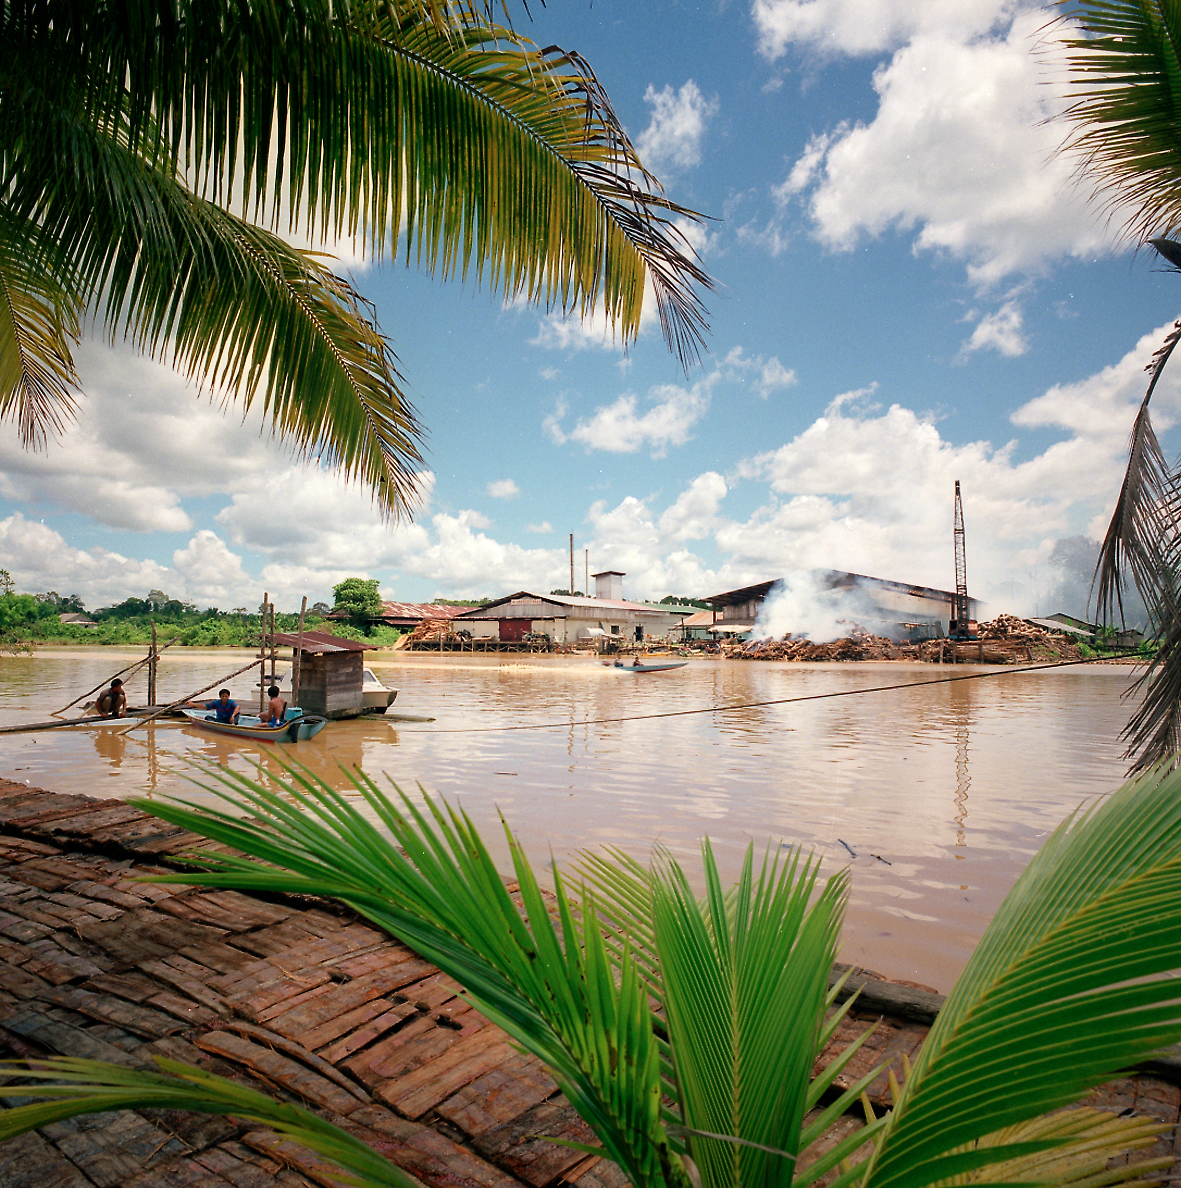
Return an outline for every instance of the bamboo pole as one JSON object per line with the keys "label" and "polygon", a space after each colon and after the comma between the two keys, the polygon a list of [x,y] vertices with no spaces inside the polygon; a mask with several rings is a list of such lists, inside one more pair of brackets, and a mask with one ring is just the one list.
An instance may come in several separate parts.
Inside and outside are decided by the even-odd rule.
{"label": "bamboo pole", "polygon": [[298,625],[297,644],[293,650],[292,669],[291,703],[293,707],[298,706],[299,686],[305,618],[308,597],[304,596],[302,600],[300,615]]}
{"label": "bamboo pole", "polygon": [[[274,603],[271,603],[270,610],[270,666],[271,676],[275,684],[278,685],[277,666],[277,652],[275,644],[275,608]],[[269,703],[269,694],[266,701]]]}
{"label": "bamboo pole", "polygon": [[249,663],[231,673],[226,675],[166,706],[155,709],[141,718],[119,733],[126,734],[137,726],[154,719],[168,712],[181,706],[218,685],[254,667],[257,661],[252,659]]}
{"label": "bamboo pole", "polygon": [[[149,662],[150,656],[134,662],[118,672],[86,693],[76,698],[61,709],[54,712],[59,715],[102,689],[115,679],[134,672]],[[171,640],[160,651],[165,650],[179,641],[179,636]]]}
{"label": "bamboo pole", "polygon": [[258,713],[261,718],[265,703],[266,677],[266,654],[267,616],[270,605],[269,592],[264,592],[260,624],[259,667],[259,698]]}
{"label": "bamboo pole", "polygon": [[151,619],[151,645],[150,658],[148,666],[148,705],[153,707],[156,703],[156,690],[158,656],[157,645],[157,631],[154,619]]}

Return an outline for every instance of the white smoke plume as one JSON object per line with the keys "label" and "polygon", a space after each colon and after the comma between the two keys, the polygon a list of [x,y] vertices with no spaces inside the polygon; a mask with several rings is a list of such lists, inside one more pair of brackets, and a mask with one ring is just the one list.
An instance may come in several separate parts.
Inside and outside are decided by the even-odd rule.
{"label": "white smoke plume", "polygon": [[789,634],[794,638],[806,638],[813,643],[823,643],[850,636],[857,628],[879,635],[896,632],[897,624],[882,622],[882,609],[855,585],[847,588],[833,588],[831,577],[822,571],[801,571],[779,580],[765,598],[751,633],[750,639],[780,639]]}

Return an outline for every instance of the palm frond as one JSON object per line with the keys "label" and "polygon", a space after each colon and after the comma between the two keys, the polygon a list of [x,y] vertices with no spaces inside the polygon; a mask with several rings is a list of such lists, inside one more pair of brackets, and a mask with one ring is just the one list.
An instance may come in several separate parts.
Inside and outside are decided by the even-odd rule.
{"label": "palm frond", "polygon": [[421,1188],[419,1181],[384,1158],[362,1141],[301,1107],[272,1099],[248,1087],[186,1064],[157,1056],[158,1073],[85,1059],[54,1057],[30,1063],[0,1062],[6,1080],[0,1084],[0,1099],[51,1099],[0,1110],[0,1141],[75,1116],[124,1109],[182,1110],[236,1117],[266,1126],[345,1168],[338,1182],[366,1188]]}
{"label": "palm frond", "polygon": [[40,254],[29,241],[39,236],[39,228],[11,217],[10,212],[0,204],[0,420],[16,420],[24,448],[42,449],[48,432],[59,432],[74,415],[79,380],[73,364],[72,343],[78,342],[81,301],[61,279],[61,269],[38,268],[35,260]]}
{"label": "palm frond", "polygon": [[220,0],[193,6],[174,0],[156,0],[147,14],[125,0],[56,0],[45,7],[53,20],[8,20],[0,38],[15,77],[0,93],[0,153],[9,174],[22,172],[34,138],[18,134],[23,113],[62,112],[103,127],[126,123],[129,151],[186,172],[216,204],[240,201],[243,215],[279,218],[283,209],[324,235],[358,234],[378,256],[396,232],[423,266],[447,276],[473,267],[495,288],[574,311],[600,308],[628,339],[638,330],[644,278],[651,277],[666,338],[686,363],[697,353],[706,324],[696,288],[710,283],[674,222],[699,216],[669,201],[643,167],[594,75],[578,55],[539,49],[510,29],[491,22],[485,5],[417,0],[308,0],[243,6]]}
{"label": "palm frond", "polygon": [[380,829],[343,796],[309,774],[295,769],[280,791],[271,792],[241,776],[212,769],[210,790],[244,804],[253,815],[243,819],[229,814],[153,802],[137,803],[167,821],[184,822],[244,853],[198,859],[207,872],[181,876],[190,883],[310,894],[338,899],[407,944],[459,982],[478,1009],[546,1065],[573,1106],[594,1130],[607,1154],[638,1184],[688,1186],[688,1178],[661,1119],[659,1050],[651,1026],[646,987],[632,964],[625,962],[618,980],[591,903],[583,903],[584,920],[577,922],[557,876],[554,904],[547,902],[521,849],[505,829],[524,911],[509,894],[482,840],[466,816],[428,798],[425,813],[403,793],[390,799],[361,773],[354,776],[357,793]]}
{"label": "palm frond", "polygon": [[[48,156],[70,149],[75,171],[71,184],[46,193],[15,184],[8,225],[20,214],[38,233],[22,263],[35,274],[53,276],[53,266],[63,258],[72,261],[72,281],[92,301],[102,301],[108,334],[123,332],[152,356],[166,355],[198,383],[210,385],[249,407],[260,394],[271,431],[301,452],[369,484],[382,511],[398,517],[414,506],[421,460],[418,425],[389,347],[351,286],[324,266],[322,260],[188,192],[153,164],[125,147],[126,136],[107,136],[63,122],[44,130]],[[3,242],[20,243],[14,233]]]}
{"label": "palm frond", "polygon": [[756,874],[752,850],[748,850],[735,895],[728,903],[709,843],[702,847],[707,897],[700,903],[680,867],[665,854],[658,855],[653,882],[653,918],[665,995],[664,1001],[680,1109],[692,1131],[736,1136],[743,1145],[699,1136],[690,1138],[690,1153],[706,1188],[735,1184],[792,1184],[821,1026],[845,899],[845,875],[834,876],[812,903],[817,881],[816,866],[794,853],[783,862],[767,854]]}
{"label": "palm frond", "polygon": [[1077,127],[1067,146],[1081,154],[1084,172],[1107,189],[1111,208],[1131,208],[1126,229],[1140,240],[1181,228],[1181,10],[1169,0],[1058,0],[1062,16],[1062,36],[1077,97],[1063,117]]}
{"label": "palm frond", "polygon": [[1181,1039],[1181,984],[1168,975],[1178,967],[1177,937],[1181,934],[1181,774],[1152,772],[1124,786],[1103,803],[1060,827],[1039,851],[1002,904],[935,1022],[888,1122],[866,1188],[919,1188],[1048,1151],[1070,1156],[1072,1140],[1063,1134],[978,1141],[1074,1101],[1151,1053]]}

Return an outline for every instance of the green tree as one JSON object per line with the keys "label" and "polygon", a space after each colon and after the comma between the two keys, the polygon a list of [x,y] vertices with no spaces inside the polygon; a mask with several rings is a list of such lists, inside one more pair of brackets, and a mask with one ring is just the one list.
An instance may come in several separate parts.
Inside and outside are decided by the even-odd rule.
{"label": "green tree", "polygon": [[17,422],[25,445],[38,448],[71,418],[79,389],[71,351],[87,319],[247,406],[260,403],[274,432],[302,452],[369,484],[382,510],[395,515],[410,508],[421,463],[419,427],[390,348],[362,297],[316,253],[293,247],[275,232],[281,225],[321,245],[350,236],[379,259],[395,245],[408,261],[439,277],[473,277],[507,294],[571,311],[601,310],[626,340],[637,334],[646,280],[652,284],[667,341],[686,363],[695,356],[705,327],[697,287],[708,282],[675,222],[698,216],[668,201],[641,163],[594,75],[578,55],[536,45],[493,19],[490,0],[263,0],[249,4],[210,0],[6,0],[0,10],[0,415]]}
{"label": "green tree", "polygon": [[[830,979],[848,876],[842,872],[822,885],[814,862],[771,846],[759,860],[749,851],[736,889],[723,887],[708,842],[703,848],[702,897],[675,860],[659,851],[647,867],[616,851],[583,857],[572,884],[555,874],[555,900],[548,902],[508,825],[504,825],[522,905],[510,894],[471,820],[439,802],[386,795],[360,773],[347,797],[302,771],[271,788],[210,768],[244,814],[141,801],[143,810],[223,843],[224,851],[195,858],[202,871],[166,876],[163,881],[335,898],[408,944],[459,982],[477,1008],[547,1066],[562,1090],[636,1188],[808,1187],[831,1175],[831,1188],[928,1188],[950,1184],[1108,1186],[1169,1166],[1171,1158],[1107,1167],[1118,1153],[1149,1145],[1163,1127],[1144,1119],[1063,1107],[1181,1036],[1181,1006],[1173,977],[1181,913],[1181,775],[1142,777],[1054,832],[1006,898],[945,1004],[889,1114],[830,1146],[825,1134],[876,1076],[876,1069],[841,1093],[834,1088],[854,1049],[812,1073],[842,1017]],[[184,1065],[157,1059],[163,1075],[87,1061],[36,1059],[0,1088],[0,1095],[36,1101],[0,1112],[0,1138],[78,1114],[122,1107],[197,1108],[261,1120],[351,1168],[366,1185],[408,1185],[406,1176],[324,1121]],[[846,1164],[866,1140],[873,1142],[869,1158]]]}
{"label": "green tree", "polygon": [[368,634],[374,619],[382,613],[383,602],[378,591],[379,581],[375,579],[364,579],[353,577],[345,579],[333,587],[334,601],[333,612],[348,615],[350,624]]}
{"label": "green tree", "polygon": [[[1075,97],[1065,116],[1076,127],[1067,144],[1082,155],[1084,174],[1105,189],[1112,212],[1120,211],[1130,234],[1149,244],[1170,264],[1181,270],[1181,244],[1168,237],[1181,231],[1181,10],[1172,0],[1068,0],[1062,5]],[[1133,425],[1128,465],[1095,570],[1096,614],[1106,622],[1124,624],[1133,587],[1147,609],[1148,635],[1156,644],[1137,685],[1142,696],[1124,732],[1133,771],[1148,770],[1163,762],[1176,764],[1181,742],[1181,468],[1166,459],[1152,425],[1149,403],[1181,335],[1180,321],[1150,360],[1148,386]]]}

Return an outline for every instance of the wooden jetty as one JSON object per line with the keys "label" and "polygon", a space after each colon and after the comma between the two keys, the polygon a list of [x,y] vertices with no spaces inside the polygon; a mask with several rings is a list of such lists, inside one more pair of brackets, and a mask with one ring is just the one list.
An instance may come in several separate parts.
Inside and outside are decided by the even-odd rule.
{"label": "wooden jetty", "polygon": [[[440,1188],[623,1188],[617,1166],[537,1137],[595,1141],[538,1061],[515,1050],[505,1035],[457,996],[458,986],[402,944],[332,904],[264,900],[235,892],[135,883],[133,877],[168,869],[174,854],[210,843],[120,802],[61,795],[0,779],[0,1050],[12,1059],[65,1053],[136,1066],[157,1053],[198,1065],[308,1106],[360,1136],[425,1183]],[[319,1158],[269,1132],[223,1118],[147,1110],[78,1118],[0,1145],[0,1187],[53,1185],[57,1188],[291,1188],[338,1183]],[[875,1019],[880,1026],[846,1073],[851,1079],[881,1060],[915,1054],[940,1001],[933,992],[859,979],[866,987],[858,1014],[836,1042]],[[1149,1115],[1173,1127],[1149,1153],[1174,1155],[1172,1179],[1181,1174],[1178,1122],[1181,1089],[1159,1076],[1141,1075],[1103,1088],[1090,1104]],[[885,1105],[885,1076],[872,1087],[871,1098]],[[1157,1072],[1172,1076],[1177,1068],[1166,1060]]]}

